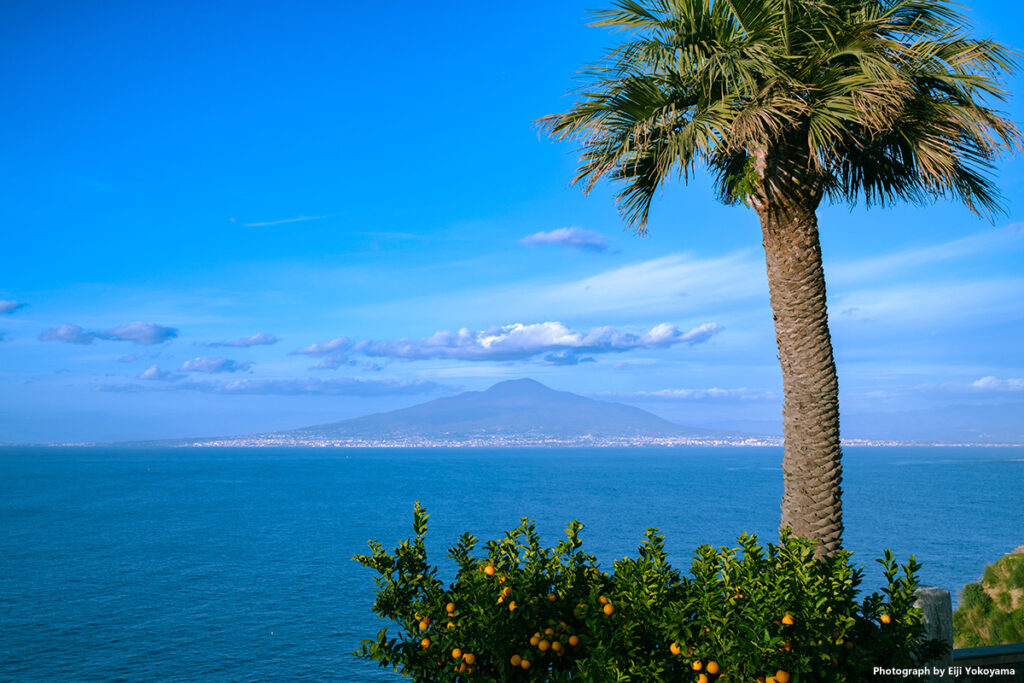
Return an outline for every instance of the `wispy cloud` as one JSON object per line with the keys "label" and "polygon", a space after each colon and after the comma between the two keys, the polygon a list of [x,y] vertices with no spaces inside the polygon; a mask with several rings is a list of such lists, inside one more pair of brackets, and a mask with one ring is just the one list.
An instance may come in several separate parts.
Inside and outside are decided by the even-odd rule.
{"label": "wispy cloud", "polygon": [[347,357],[346,351],[352,347],[352,342],[348,337],[342,336],[323,343],[315,343],[292,351],[291,355],[307,355],[321,358],[318,362],[309,369],[326,369],[330,370],[337,369],[343,366],[350,366],[355,364]]}
{"label": "wispy cloud", "polygon": [[293,379],[246,379],[221,382],[189,382],[141,384],[101,384],[94,387],[96,391],[127,393],[158,391],[177,392],[185,391],[229,395],[318,395],[368,397],[418,395],[426,395],[452,391],[450,387],[430,381],[364,380],[349,378],[321,379],[312,378],[297,378]]}
{"label": "wispy cloud", "polygon": [[266,333],[258,333],[248,337],[244,337],[229,341],[212,342],[207,345],[213,347],[248,347],[260,345],[270,345],[279,342],[279,338],[272,334]]}
{"label": "wispy cloud", "polygon": [[221,357],[196,357],[183,363],[179,370],[183,372],[222,373],[230,373],[248,371],[253,364],[249,362],[241,362]]}
{"label": "wispy cloud", "polygon": [[669,401],[685,401],[729,398],[746,400],[773,399],[780,398],[776,392],[748,388],[744,387],[729,389],[712,387],[700,389],[665,389],[654,391],[642,391],[626,393],[616,392],[604,392],[598,395],[623,399]]}
{"label": "wispy cloud", "polygon": [[558,246],[572,249],[599,252],[607,251],[608,247],[606,239],[602,234],[575,226],[556,229],[546,232],[539,232],[529,235],[521,240],[522,244],[529,247],[550,246]]}
{"label": "wispy cloud", "polygon": [[327,218],[329,216],[303,216],[299,216],[294,218],[282,219],[272,221],[244,223],[243,227],[265,227],[291,223],[319,220]]}
{"label": "wispy cloud", "polygon": [[40,335],[39,339],[43,341],[57,341],[74,344],[91,344],[97,339],[117,341],[127,341],[142,345],[153,345],[163,343],[178,336],[178,329],[160,325],[150,322],[144,322],[138,321],[106,330],[96,331],[85,330],[80,326],[68,323],[47,330]]}
{"label": "wispy cloud", "polygon": [[1024,391],[1024,378],[1012,378],[1002,379],[992,376],[987,376],[974,381],[971,386],[978,389],[1006,391]]}
{"label": "wispy cloud", "polygon": [[15,300],[0,300],[0,314],[10,314],[20,309],[27,307],[29,305]]}
{"label": "wispy cloud", "polygon": [[359,342],[352,347],[353,351],[372,357],[382,357],[406,360],[445,359],[475,361],[521,360],[546,355],[546,361],[561,364],[569,364],[582,361],[582,354],[616,353],[639,349],[667,348],[679,344],[697,344],[705,342],[723,329],[716,323],[708,323],[685,332],[667,323],[657,325],[644,334],[636,334],[609,327],[596,327],[585,333],[570,329],[558,321],[532,324],[518,323],[476,331],[464,328],[456,332],[440,331],[424,339],[368,340]]}

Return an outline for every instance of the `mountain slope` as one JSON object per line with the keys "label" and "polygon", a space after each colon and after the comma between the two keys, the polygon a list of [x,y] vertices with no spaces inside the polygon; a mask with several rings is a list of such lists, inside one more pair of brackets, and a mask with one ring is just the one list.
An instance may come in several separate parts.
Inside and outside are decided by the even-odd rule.
{"label": "mountain slope", "polygon": [[499,437],[570,439],[588,436],[595,438],[666,437],[712,437],[722,433],[685,427],[670,422],[641,409],[616,403],[593,400],[568,392],[553,390],[530,378],[501,382],[482,392],[472,391],[389,412],[277,433],[301,439],[406,439],[413,438],[442,440]]}

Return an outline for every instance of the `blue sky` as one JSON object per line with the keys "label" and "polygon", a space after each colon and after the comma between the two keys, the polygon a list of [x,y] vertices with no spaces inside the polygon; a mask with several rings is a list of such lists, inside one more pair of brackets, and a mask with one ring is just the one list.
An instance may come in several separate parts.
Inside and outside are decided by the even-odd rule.
{"label": "blue sky", "polygon": [[[624,230],[607,184],[586,196],[568,184],[575,168],[574,149],[543,138],[531,121],[569,107],[573,74],[614,39],[586,24],[593,1],[503,7],[463,3],[360,5],[345,3],[24,3],[6,6],[0,28],[0,92],[5,103],[0,156],[0,442],[110,440],[229,434],[300,426],[386,410],[527,375],[556,388],[638,405],[680,423],[778,433],[782,394],[757,221],[750,210],[716,204],[707,177],[668,185],[654,207],[647,237]],[[1024,164],[1019,156],[999,162],[998,177],[1009,212],[990,223],[953,204],[876,210],[823,207],[819,214],[847,436],[955,437],[966,434],[1024,441]],[[1024,48],[1024,9],[992,0],[971,3],[976,32]],[[1024,79],[1011,80],[1011,118],[1022,121]]]}

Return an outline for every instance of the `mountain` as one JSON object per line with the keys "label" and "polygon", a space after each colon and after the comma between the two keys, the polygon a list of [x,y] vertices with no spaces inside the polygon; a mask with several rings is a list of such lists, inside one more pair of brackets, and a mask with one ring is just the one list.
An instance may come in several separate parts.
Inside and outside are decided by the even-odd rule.
{"label": "mountain", "polygon": [[697,437],[712,438],[721,433],[684,427],[670,422],[641,409],[617,403],[589,399],[569,392],[556,391],[530,378],[501,382],[484,391],[471,391],[398,410],[278,433],[301,441],[318,440],[435,441],[439,442],[489,440],[542,441],[607,440]]}

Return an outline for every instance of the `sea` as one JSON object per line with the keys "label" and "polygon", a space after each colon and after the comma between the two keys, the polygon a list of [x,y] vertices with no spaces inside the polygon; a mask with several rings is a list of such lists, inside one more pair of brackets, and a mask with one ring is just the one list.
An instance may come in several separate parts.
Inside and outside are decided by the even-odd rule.
{"label": "sea", "polygon": [[[635,553],[648,526],[662,531],[674,564],[685,569],[700,544],[733,545],[741,531],[776,540],[782,484],[780,448],[545,449],[43,448],[0,448],[0,681],[397,681],[405,678],[351,656],[361,639],[373,637],[384,624],[371,613],[375,575],[349,558],[366,551],[369,538],[391,547],[412,534],[412,505],[420,500],[430,513],[429,550],[447,578],[455,572],[444,552],[467,530],[483,540],[497,538],[525,517],[535,521],[547,545],[557,544],[570,520],[582,521],[584,546],[609,569],[615,560]],[[873,590],[882,582],[875,560],[889,547],[902,562],[913,554],[922,563],[921,582],[958,591],[981,576],[985,566],[1024,543],[1024,447],[851,447],[844,450],[845,543],[866,571],[864,589]]]}

